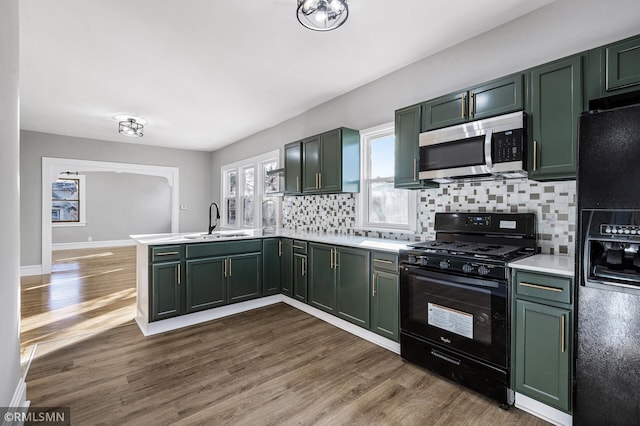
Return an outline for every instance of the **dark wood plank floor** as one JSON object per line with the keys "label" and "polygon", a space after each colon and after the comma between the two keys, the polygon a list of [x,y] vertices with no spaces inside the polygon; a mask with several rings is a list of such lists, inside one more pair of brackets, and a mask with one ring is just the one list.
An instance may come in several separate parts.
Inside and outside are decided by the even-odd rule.
{"label": "dark wood plank floor", "polygon": [[[349,424],[456,425],[537,425],[546,423],[515,408],[505,412],[495,403],[405,362],[397,355],[352,335],[285,304],[278,304],[184,329],[144,338],[131,319],[122,323],[122,312],[112,315],[100,310],[106,321],[94,330],[83,326],[74,333],[64,326],[62,335],[56,337],[55,326],[41,325],[47,332],[37,337],[38,348],[27,377],[28,398],[33,406],[71,406],[72,425],[104,424],[263,425],[314,424],[337,425]],[[117,293],[136,284],[122,282],[111,290]],[[119,302],[112,305],[118,312],[127,303]],[[91,275],[102,277],[109,276],[95,271]]]}

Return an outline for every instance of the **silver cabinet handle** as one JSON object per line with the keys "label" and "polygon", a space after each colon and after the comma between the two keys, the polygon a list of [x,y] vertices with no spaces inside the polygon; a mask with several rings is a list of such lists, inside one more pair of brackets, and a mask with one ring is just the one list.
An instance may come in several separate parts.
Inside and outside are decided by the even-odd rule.
{"label": "silver cabinet handle", "polygon": [[413,163],[413,180],[416,181],[417,181],[417,160],[418,159],[414,158]]}
{"label": "silver cabinet handle", "polygon": [[302,266],[302,276],[305,276],[306,274],[306,257],[302,257],[304,258],[301,258]]}
{"label": "silver cabinet handle", "polygon": [[224,277],[227,277],[227,259],[225,258],[223,262],[223,271]]}
{"label": "silver cabinet handle", "polygon": [[375,273],[372,273],[372,297],[375,297],[376,292],[375,285],[376,277]]}
{"label": "silver cabinet handle", "polygon": [[319,189],[318,178],[318,173],[316,173],[315,177],[316,181],[315,188],[318,189]]}
{"label": "silver cabinet handle", "polygon": [[564,290],[563,289],[552,287],[527,283],[525,282],[520,282],[519,285],[531,288],[539,289],[548,291],[557,292],[561,292]]}
{"label": "silver cabinet handle", "polygon": [[382,263],[385,264],[393,264],[394,262],[387,260],[380,259],[374,258],[373,261],[376,262]]}
{"label": "silver cabinet handle", "polygon": [[561,352],[564,353],[566,348],[565,347],[565,316],[564,313],[561,317]]}
{"label": "silver cabinet handle", "polygon": [[176,251],[173,252],[169,252],[155,253],[155,256],[162,256],[177,255],[180,253]]}
{"label": "silver cabinet handle", "polygon": [[304,246],[297,245],[293,245],[293,248],[298,249],[304,249]]}
{"label": "silver cabinet handle", "polygon": [[300,190],[300,177],[298,176],[296,176],[296,192],[299,192]]}
{"label": "silver cabinet handle", "polygon": [[230,258],[228,259],[229,263],[229,277],[233,276],[232,275],[232,259]]}
{"label": "silver cabinet handle", "polygon": [[335,257],[334,263],[334,267],[337,268],[339,267],[338,260],[338,253],[336,248],[334,251],[334,259]]}
{"label": "silver cabinet handle", "polygon": [[278,242],[278,256],[281,257],[282,255],[282,242],[280,239]]}
{"label": "silver cabinet handle", "polygon": [[181,266],[179,263],[177,266],[177,284],[180,285],[181,283]]}
{"label": "silver cabinet handle", "polygon": [[474,93],[471,93],[470,96],[469,114],[470,118],[473,118],[475,113],[474,108]]}
{"label": "silver cabinet handle", "polygon": [[466,98],[466,94],[463,93],[462,95],[461,110],[461,118],[465,119],[465,110]]}
{"label": "silver cabinet handle", "polygon": [[537,169],[537,140],[534,140],[533,143],[534,143],[533,148],[533,171],[536,171]]}
{"label": "silver cabinet handle", "polygon": [[330,266],[332,270],[334,267],[333,249],[331,249],[330,252]]}

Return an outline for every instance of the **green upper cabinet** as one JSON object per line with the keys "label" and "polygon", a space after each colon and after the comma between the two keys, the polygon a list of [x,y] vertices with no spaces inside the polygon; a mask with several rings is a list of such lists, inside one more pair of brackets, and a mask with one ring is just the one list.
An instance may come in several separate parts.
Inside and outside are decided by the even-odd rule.
{"label": "green upper cabinet", "polygon": [[515,320],[514,361],[515,365],[514,382],[515,390],[548,405],[567,412],[571,411],[571,365],[572,359],[571,330],[572,312],[568,309],[515,299]]}
{"label": "green upper cabinet", "polygon": [[423,103],[422,126],[421,130],[426,131],[449,126],[465,122],[507,113],[523,109],[524,105],[523,74],[519,73],[492,81],[463,91],[450,94]]}
{"label": "green upper cabinet", "polygon": [[529,161],[529,179],[538,180],[575,179],[577,157],[577,124],[578,116],[584,107],[583,97],[582,56],[578,55],[536,67],[530,71],[530,84],[528,108],[527,112],[531,125],[528,153]]}
{"label": "green upper cabinet", "polygon": [[221,257],[216,258],[194,259],[186,261],[186,312],[189,313],[212,308],[226,304],[226,285],[224,275],[224,266],[225,258]]}
{"label": "green upper cabinet", "polygon": [[422,105],[415,105],[395,111],[395,141],[394,164],[394,187],[406,189],[418,189],[430,187],[437,187],[438,184],[427,181],[421,181],[418,177],[419,155],[419,136],[421,127]]}
{"label": "green upper cabinet", "polygon": [[262,256],[263,254],[263,292],[265,296],[280,293],[281,277],[281,263],[282,241],[277,238],[268,238],[263,241]]}
{"label": "green upper cabinet", "polygon": [[335,314],[336,308],[336,277],[334,264],[335,258],[333,246],[323,244],[309,243],[309,266],[308,289],[308,303],[315,307],[333,314]]}
{"label": "green upper cabinet", "polygon": [[181,261],[172,261],[168,262],[156,263],[151,265],[151,300],[150,321],[155,321],[173,317],[182,314],[182,282]]}
{"label": "green upper cabinet", "polygon": [[365,328],[369,328],[370,322],[369,280],[370,262],[370,252],[363,250],[341,247],[335,249],[336,290],[337,316],[343,319]]}
{"label": "green upper cabinet", "polygon": [[284,192],[285,194],[290,195],[300,194],[302,191],[302,143],[299,141],[285,145],[284,150],[285,185]]}
{"label": "green upper cabinet", "polygon": [[589,99],[627,93],[625,92],[640,90],[640,36],[636,36],[588,51],[589,64],[588,71]]}
{"label": "green upper cabinet", "polygon": [[302,140],[302,186],[304,194],[359,192],[360,166],[360,139],[358,131],[345,128],[340,128]]}

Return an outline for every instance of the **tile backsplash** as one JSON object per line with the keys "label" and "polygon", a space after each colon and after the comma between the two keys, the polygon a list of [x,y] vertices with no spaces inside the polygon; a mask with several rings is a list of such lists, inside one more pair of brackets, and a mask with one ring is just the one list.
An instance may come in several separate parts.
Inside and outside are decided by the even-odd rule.
{"label": "tile backsplash", "polygon": [[525,179],[505,179],[476,182],[460,182],[442,185],[438,188],[420,190],[413,192],[417,198],[417,234],[368,231],[357,228],[356,213],[356,196],[352,194],[336,194],[312,196],[285,197],[283,202],[282,223],[285,230],[338,233],[405,240],[431,239],[435,237],[434,227],[435,212],[481,212],[536,213],[538,222],[538,244],[541,248],[542,253],[573,255],[576,224],[576,181],[549,182],[538,182]]}

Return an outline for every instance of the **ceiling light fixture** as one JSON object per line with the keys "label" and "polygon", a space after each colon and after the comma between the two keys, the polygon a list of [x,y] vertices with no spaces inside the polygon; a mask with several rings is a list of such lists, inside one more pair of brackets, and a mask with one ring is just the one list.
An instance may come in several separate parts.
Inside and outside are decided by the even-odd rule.
{"label": "ceiling light fixture", "polygon": [[127,120],[119,122],[119,133],[126,136],[135,137],[143,137],[143,132],[144,126],[140,123],[136,122],[136,120],[132,118],[127,118]]}
{"label": "ceiling light fixture", "polygon": [[297,18],[302,25],[312,30],[319,31],[329,31],[338,28],[347,20],[349,12],[346,0],[298,0]]}

